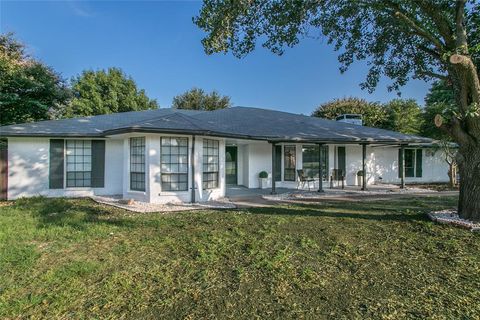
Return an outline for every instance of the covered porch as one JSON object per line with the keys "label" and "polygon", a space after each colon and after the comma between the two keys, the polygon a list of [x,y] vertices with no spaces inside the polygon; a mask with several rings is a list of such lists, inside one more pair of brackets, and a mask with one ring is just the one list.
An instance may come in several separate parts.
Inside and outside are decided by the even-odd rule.
{"label": "covered porch", "polygon": [[[236,195],[236,190],[246,193],[248,189],[256,189],[255,194],[274,194],[299,189],[322,192],[326,190],[361,190],[365,191],[369,188],[382,183],[396,184],[402,189],[405,184],[405,145],[384,145],[368,143],[353,143],[345,144],[331,142],[327,143],[295,142],[254,141],[238,139],[226,139],[226,145],[225,170],[227,186],[227,194]],[[260,181],[259,173],[264,171],[268,174],[266,181]]]}

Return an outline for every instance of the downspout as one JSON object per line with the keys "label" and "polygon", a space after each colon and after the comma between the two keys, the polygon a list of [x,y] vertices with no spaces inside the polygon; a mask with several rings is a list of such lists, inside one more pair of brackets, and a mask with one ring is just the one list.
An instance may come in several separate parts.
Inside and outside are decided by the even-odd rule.
{"label": "downspout", "polygon": [[399,166],[401,182],[400,187],[402,189],[406,188],[405,187],[405,145],[402,144],[400,147],[400,153]]}
{"label": "downspout", "polygon": [[192,141],[191,160],[191,172],[192,170],[191,177],[192,184],[191,191],[191,203],[195,203],[195,179],[195,135],[192,135]]}
{"label": "downspout", "polygon": [[276,147],[276,143],[273,142],[271,143],[272,147],[272,175],[271,190],[271,194],[274,195],[276,194],[276,181],[275,177],[277,168],[276,167]]}
{"label": "downspout", "polygon": [[362,145],[362,177],[363,175],[362,182],[362,186],[361,190],[365,191],[367,190],[366,183],[367,176],[366,171],[366,149],[367,145],[368,144],[364,143]]}

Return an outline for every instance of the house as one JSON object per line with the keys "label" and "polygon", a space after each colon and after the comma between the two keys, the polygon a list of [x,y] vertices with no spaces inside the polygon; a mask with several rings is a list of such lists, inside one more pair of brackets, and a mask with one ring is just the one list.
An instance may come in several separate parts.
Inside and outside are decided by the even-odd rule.
{"label": "house", "polygon": [[[0,136],[8,139],[8,184],[6,196],[10,199],[39,195],[54,197],[70,197],[100,195],[122,195],[127,199],[156,203],[205,201],[225,197],[227,185],[240,185],[250,188],[259,188],[259,172],[267,170],[272,193],[278,187],[296,188],[299,170],[303,169],[305,175],[322,180],[319,189],[342,183],[366,188],[375,183],[448,182],[448,167],[441,152],[432,148],[430,139],[354,124],[265,109],[239,107],[214,111],[196,111],[161,108],[156,110],[120,113],[71,119],[45,121],[0,127]],[[367,179],[362,178],[362,171]]]}

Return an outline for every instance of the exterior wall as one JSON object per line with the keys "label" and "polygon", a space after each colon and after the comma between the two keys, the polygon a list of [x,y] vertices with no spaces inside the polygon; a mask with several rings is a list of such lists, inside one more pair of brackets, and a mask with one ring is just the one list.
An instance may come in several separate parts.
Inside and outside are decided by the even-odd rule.
{"label": "exterior wall", "polygon": [[272,157],[271,153],[272,149],[271,145],[267,142],[253,142],[248,145],[248,181],[247,188],[259,188],[259,180],[258,176],[261,171],[267,171],[269,174],[268,181],[268,185],[271,185],[272,161]]}
{"label": "exterior wall", "polygon": [[[191,170],[192,136],[183,135],[189,140],[189,159],[188,190],[179,192],[161,192],[161,174],[160,161],[161,157],[160,136],[183,136],[181,135],[132,134],[106,139],[105,168],[105,188],[77,188],[49,189],[49,138],[9,138],[8,160],[9,164],[8,175],[8,199],[40,195],[51,197],[73,197],[97,195],[114,195],[121,194],[124,198],[156,203],[191,202],[192,174]],[[194,173],[195,177],[195,201],[205,201],[218,199],[225,196],[225,139],[221,138],[196,136],[195,141]],[[244,141],[246,144],[238,144],[238,183],[249,188],[259,188],[258,173],[266,170],[269,174],[268,183],[271,187],[272,171],[271,143],[262,141]],[[400,183],[398,176],[398,147],[377,147],[367,146],[367,183]],[[129,185],[129,137],[142,136],[146,138],[146,188],[145,192],[131,191]],[[442,151],[435,152],[431,149],[423,149],[423,173],[421,178],[405,178],[406,183],[448,182],[448,165],[444,160]],[[203,142],[205,138],[219,140],[219,187],[211,190],[202,190],[203,168]],[[362,169],[362,147],[358,145],[346,145],[346,185],[361,185],[356,173]],[[329,177],[336,166],[336,145],[329,145]],[[296,169],[302,169],[302,144],[296,144]],[[279,181],[276,186],[281,187],[296,188],[297,181]],[[283,180],[283,146],[282,148],[282,176]],[[330,182],[324,181],[324,187],[328,187]]]}
{"label": "exterior wall", "polygon": [[[98,195],[122,195],[124,199],[133,199],[140,201],[158,203],[191,202],[192,174],[191,158],[192,152],[192,137],[188,135],[189,146],[188,159],[189,163],[188,184],[188,191],[170,192],[162,192],[161,188],[160,145],[160,135],[148,134],[149,135],[133,134],[118,136],[114,139],[107,139],[105,153],[105,188],[75,188],[49,189],[49,138],[9,138],[9,152],[8,156],[9,166],[9,180],[8,199],[41,195],[52,197],[78,197]],[[205,201],[218,199],[225,196],[225,142],[223,138],[207,137],[219,141],[219,187],[211,190],[203,190],[202,186],[203,170],[203,137],[196,137],[194,162],[195,172],[195,201]],[[130,190],[130,158],[129,137],[145,137],[146,156],[145,160],[146,182],[145,191],[138,191]],[[183,136],[181,135],[161,135],[165,136]]]}
{"label": "exterior wall", "polygon": [[[366,169],[367,185],[371,185],[379,182],[399,184],[400,180],[398,177],[398,147],[381,147],[367,146],[366,153]],[[271,178],[272,174],[271,159],[271,144],[264,142],[252,142],[247,146],[245,146],[243,162],[243,184],[249,188],[259,188],[259,181],[258,176],[259,172],[264,170],[269,173],[268,186],[271,187]],[[357,175],[358,171],[362,170],[362,145],[328,145],[329,151],[329,161],[328,176],[331,176],[334,168],[337,168],[337,146],[345,146],[346,150],[346,172],[344,184],[348,186],[361,186],[361,179]],[[448,182],[448,164],[444,161],[444,157],[442,151],[437,151],[433,153],[432,149],[424,149],[422,161],[422,177],[405,178],[406,183]],[[296,144],[286,143],[285,145],[296,145],[296,169],[302,169],[303,165],[302,152],[302,148],[304,144]],[[288,181],[283,181],[283,143],[282,146],[282,181],[277,181],[276,187],[296,188],[298,182]],[[329,181],[323,181],[323,188],[329,188]],[[334,182],[336,187],[340,182]]]}
{"label": "exterior wall", "polygon": [[[422,177],[405,177],[405,183],[418,183],[441,182],[449,182],[448,171],[448,165],[444,159],[443,151],[439,150],[435,151],[432,149],[423,149],[422,166]],[[398,160],[398,147],[387,147],[383,148],[374,148],[375,152],[374,171],[375,171],[374,180],[377,182],[381,180],[386,183],[400,183],[400,178],[398,178],[398,169],[399,165]]]}
{"label": "exterior wall", "polygon": [[50,197],[76,197],[96,195],[110,195],[121,194],[122,176],[118,174],[118,170],[122,170],[122,142],[114,140],[106,140],[105,169],[105,188],[77,188],[49,189],[49,138],[25,138],[8,138],[8,160],[9,164],[8,173],[8,199],[15,199],[21,197],[28,197],[40,195]]}

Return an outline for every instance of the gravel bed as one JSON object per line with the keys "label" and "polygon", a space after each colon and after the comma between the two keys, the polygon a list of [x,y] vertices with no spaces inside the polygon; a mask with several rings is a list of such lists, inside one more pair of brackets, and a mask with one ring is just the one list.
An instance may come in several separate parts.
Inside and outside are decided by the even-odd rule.
{"label": "gravel bed", "polygon": [[153,212],[166,213],[180,211],[200,210],[209,209],[233,209],[237,207],[235,205],[227,199],[223,199],[215,201],[210,201],[192,204],[188,203],[176,203],[158,204],[135,201],[131,204],[126,203],[126,201],[118,197],[94,196],[90,198],[98,203],[109,205],[131,211],[141,213],[148,213]]}
{"label": "gravel bed", "polygon": [[436,211],[428,213],[429,218],[434,221],[445,224],[449,224],[454,225],[471,230],[473,232],[480,232],[480,223],[476,223],[469,220],[464,219],[460,218],[458,214],[457,215],[457,210],[451,209],[445,209],[447,210]]}

